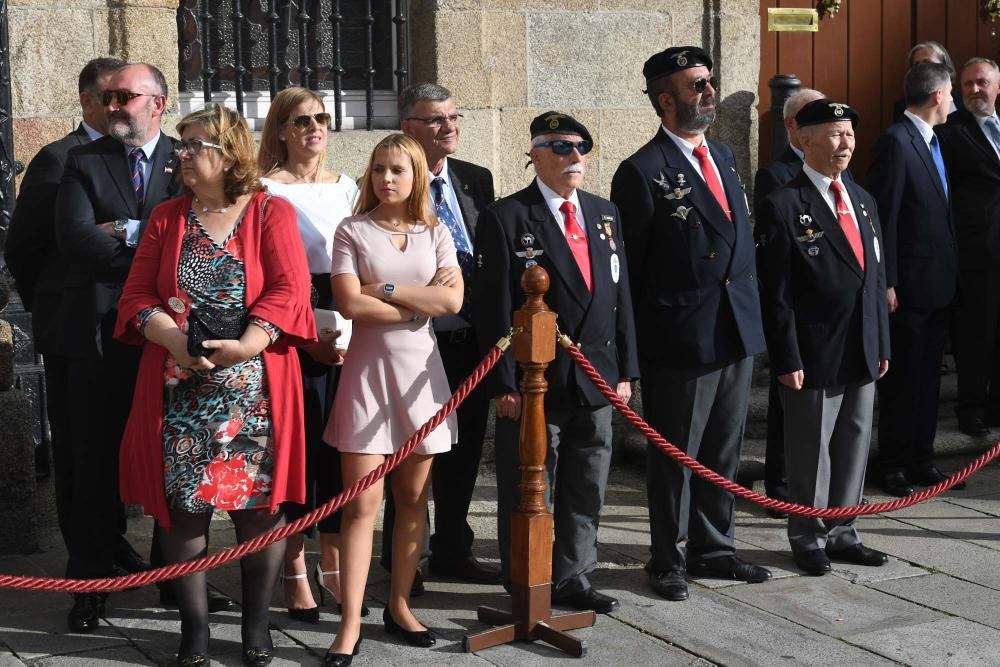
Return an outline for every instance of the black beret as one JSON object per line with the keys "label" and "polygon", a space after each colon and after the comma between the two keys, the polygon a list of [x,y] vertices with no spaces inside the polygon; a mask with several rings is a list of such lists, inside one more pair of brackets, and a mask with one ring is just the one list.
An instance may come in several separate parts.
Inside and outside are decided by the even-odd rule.
{"label": "black beret", "polygon": [[553,111],[548,111],[534,118],[529,126],[531,138],[548,134],[557,134],[578,135],[582,138],[593,143],[592,137],[584,125],[569,115]]}
{"label": "black beret", "polygon": [[670,75],[681,70],[705,65],[710,71],[713,67],[712,60],[706,51],[698,47],[692,46],[682,46],[669,48],[650,57],[643,66],[643,75],[648,82]]}
{"label": "black beret", "polygon": [[796,123],[799,127],[803,127],[833,122],[845,121],[849,120],[855,128],[860,118],[858,114],[850,105],[823,98],[811,102],[802,107],[795,116]]}

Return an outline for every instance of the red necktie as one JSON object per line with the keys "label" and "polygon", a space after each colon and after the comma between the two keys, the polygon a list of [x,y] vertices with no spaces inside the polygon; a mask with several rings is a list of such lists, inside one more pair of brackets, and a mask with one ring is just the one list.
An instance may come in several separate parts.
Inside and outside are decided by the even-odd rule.
{"label": "red necktie", "polygon": [[582,275],[588,290],[592,292],[591,271],[587,237],[578,222],[575,213],[577,207],[570,201],[564,201],[560,207],[565,217],[564,225],[567,242]]}
{"label": "red necktie", "polygon": [[732,214],[724,191],[718,176],[712,163],[708,158],[708,147],[704,144],[695,148],[693,154],[697,157],[704,180],[728,219],[732,222]]}
{"label": "red necktie", "polygon": [[842,183],[833,180],[829,188],[834,192],[836,209],[838,222],[847,239],[862,270],[865,268],[863,245],[858,227],[850,214],[849,204],[844,196]]}

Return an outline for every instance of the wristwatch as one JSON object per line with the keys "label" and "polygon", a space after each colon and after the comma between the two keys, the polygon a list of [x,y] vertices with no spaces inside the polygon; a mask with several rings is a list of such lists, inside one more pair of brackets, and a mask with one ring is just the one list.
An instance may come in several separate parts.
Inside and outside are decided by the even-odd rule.
{"label": "wristwatch", "polygon": [[118,237],[124,239],[127,233],[128,219],[126,218],[122,218],[116,220],[112,222],[114,234]]}
{"label": "wristwatch", "polygon": [[395,289],[395,285],[391,283],[383,283],[383,299],[387,302],[391,302],[394,290]]}

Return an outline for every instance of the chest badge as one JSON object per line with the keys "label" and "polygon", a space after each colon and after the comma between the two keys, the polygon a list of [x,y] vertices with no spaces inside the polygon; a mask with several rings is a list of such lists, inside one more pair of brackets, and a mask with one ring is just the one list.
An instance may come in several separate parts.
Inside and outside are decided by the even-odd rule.
{"label": "chest badge", "polygon": [[812,224],[813,220],[811,216],[807,214],[801,214],[798,219],[799,224],[804,227],[808,227]]}
{"label": "chest badge", "polygon": [[670,216],[675,217],[683,221],[686,221],[688,215],[693,209],[693,207],[678,206],[678,207]]}
{"label": "chest badge", "polygon": [[817,257],[820,253],[820,248],[815,245],[810,245],[807,250],[807,254],[812,257]]}
{"label": "chest badge", "polygon": [[612,280],[616,285],[619,281],[620,275],[620,262],[619,258],[617,254],[612,254],[610,261],[610,268]]}

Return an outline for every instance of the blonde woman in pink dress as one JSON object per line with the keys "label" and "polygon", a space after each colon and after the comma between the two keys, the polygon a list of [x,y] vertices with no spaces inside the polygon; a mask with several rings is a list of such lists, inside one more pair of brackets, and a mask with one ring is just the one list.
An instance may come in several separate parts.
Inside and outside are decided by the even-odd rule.
{"label": "blonde woman in pink dress", "polygon": [[[429,211],[429,178],[423,150],[412,138],[395,133],[379,141],[369,161],[354,216],[343,220],[335,233],[331,284],[335,301],[344,317],[353,320],[353,333],[324,440],[340,451],[345,489],[383,462],[450,397],[450,390],[429,318],[457,313],[462,304],[464,288],[451,234]],[[393,531],[393,564],[389,600],[383,618],[387,632],[400,634],[408,643],[427,648],[435,643],[434,635],[413,616],[408,599],[417,566],[425,525],[428,485],[433,454],[449,451],[458,434],[454,415],[432,432],[394,472],[390,481],[397,509],[395,525],[383,527]],[[381,479],[344,508],[341,530],[342,617],[339,632],[323,661],[326,666],[346,667],[358,652],[361,639],[361,611],[370,563],[374,528],[383,492]]]}

